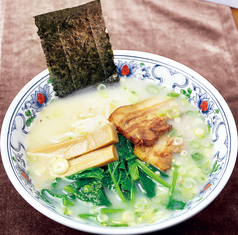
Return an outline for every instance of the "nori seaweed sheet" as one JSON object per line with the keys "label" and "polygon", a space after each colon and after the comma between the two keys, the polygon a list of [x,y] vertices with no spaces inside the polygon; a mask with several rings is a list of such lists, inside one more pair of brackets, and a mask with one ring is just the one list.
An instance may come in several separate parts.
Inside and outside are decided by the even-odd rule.
{"label": "nori seaweed sheet", "polygon": [[85,87],[91,85],[102,82],[114,82],[119,80],[116,66],[113,60],[113,53],[109,39],[109,35],[105,31],[105,24],[101,9],[100,1],[96,0],[80,6],[65,9],[35,16],[35,23],[38,28],[38,34],[41,40],[41,44],[46,58],[47,66],[48,67],[52,84],[57,96],[62,97],[72,93],[74,91]]}

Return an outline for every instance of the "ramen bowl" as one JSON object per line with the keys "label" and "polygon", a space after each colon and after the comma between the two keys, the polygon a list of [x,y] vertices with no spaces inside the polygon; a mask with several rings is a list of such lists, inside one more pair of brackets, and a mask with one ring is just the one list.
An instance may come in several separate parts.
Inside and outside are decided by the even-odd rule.
{"label": "ramen bowl", "polygon": [[20,195],[33,207],[41,213],[53,220],[68,227],[87,232],[101,234],[138,234],[158,231],[173,226],[186,220],[198,213],[211,203],[219,194],[225,186],[231,175],[236,161],[237,151],[237,132],[235,122],[231,112],[226,102],[217,90],[204,78],[197,73],[185,66],[179,63],[157,55],[142,52],[132,51],[114,51],[114,60],[119,74],[125,79],[136,78],[143,81],[151,80],[159,85],[163,85],[173,89],[176,92],[183,95],[193,104],[197,107],[209,126],[212,137],[214,152],[212,168],[207,181],[197,196],[190,201],[183,210],[174,211],[169,217],[163,220],[146,225],[133,227],[107,227],[89,224],[71,218],[58,212],[54,206],[46,202],[41,198],[40,193],[34,185],[31,175],[28,174],[26,156],[26,139],[31,129],[32,124],[41,110],[56,98],[51,83],[49,83],[49,74],[48,69],[44,71],[30,81],[18,94],[12,102],[7,112],[3,122],[1,134],[1,148],[2,160],[7,174],[10,180]]}

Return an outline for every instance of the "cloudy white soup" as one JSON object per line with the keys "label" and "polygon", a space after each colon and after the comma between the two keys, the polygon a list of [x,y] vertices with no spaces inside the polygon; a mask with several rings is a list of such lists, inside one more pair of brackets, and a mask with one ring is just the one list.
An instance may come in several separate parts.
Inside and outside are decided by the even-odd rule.
{"label": "cloudy white soup", "polygon": [[161,85],[146,81],[141,81],[135,78],[121,78],[120,82],[111,84],[102,84],[82,90],[65,98],[57,98],[41,111],[33,123],[27,141],[27,157],[28,171],[36,187],[41,193],[41,197],[47,202],[56,207],[59,212],[74,219],[105,226],[117,227],[134,226],[139,226],[164,220],[176,210],[183,210],[188,202],[196,196],[204,186],[210,173],[213,155],[211,134],[209,132],[209,127],[197,108],[191,104],[185,96]]}

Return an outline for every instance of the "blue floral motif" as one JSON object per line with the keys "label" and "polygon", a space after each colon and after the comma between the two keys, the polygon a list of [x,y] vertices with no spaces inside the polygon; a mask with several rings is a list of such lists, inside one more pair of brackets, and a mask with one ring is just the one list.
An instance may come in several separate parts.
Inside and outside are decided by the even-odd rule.
{"label": "blue floral motif", "polygon": [[210,99],[207,95],[207,93],[202,93],[200,88],[194,86],[194,90],[199,90],[199,92],[193,98],[195,106],[196,105],[203,115],[207,116],[213,113],[215,113],[214,106],[214,102],[210,100]]}
{"label": "blue floral motif", "polygon": [[23,154],[21,153],[16,153],[15,156],[15,160],[16,164],[15,168],[19,177],[24,184],[25,184],[27,188],[31,190],[31,191],[34,190],[34,186],[32,181],[28,174],[27,170],[26,169],[26,164],[24,160],[23,159]]}
{"label": "blue floral motif", "polygon": [[43,88],[40,86],[39,85],[38,90],[36,90],[34,94],[31,94],[31,100],[26,102],[25,105],[25,109],[31,108],[35,110],[35,112],[40,112],[47,104],[50,100],[51,98],[49,85],[47,84],[45,84]]}
{"label": "blue floral motif", "polygon": [[150,66],[146,67],[146,66],[143,65],[145,64],[141,64],[140,63],[141,71],[146,73],[142,74],[143,79],[149,79],[150,77]]}
{"label": "blue floral motif", "polygon": [[127,61],[123,62],[120,59],[117,64],[116,62],[118,72],[120,76],[124,76],[129,77],[133,75],[136,71],[138,68],[138,67],[137,63],[134,63],[134,61],[130,61],[129,64]]}

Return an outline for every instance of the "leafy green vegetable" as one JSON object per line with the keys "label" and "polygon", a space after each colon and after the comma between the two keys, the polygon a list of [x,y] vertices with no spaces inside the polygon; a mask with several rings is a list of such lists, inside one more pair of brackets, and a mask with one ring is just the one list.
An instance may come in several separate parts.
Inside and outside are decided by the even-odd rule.
{"label": "leafy green vegetable", "polygon": [[66,176],[66,178],[74,180],[82,179],[93,178],[101,180],[103,177],[104,169],[97,167],[93,168],[89,168],[85,170],[82,170],[76,173],[69,176]]}
{"label": "leafy green vegetable", "polygon": [[118,137],[119,138],[119,142],[115,144],[115,146],[117,150],[119,157],[120,160],[123,159],[129,160],[132,156],[132,158],[135,157],[136,157],[133,152],[133,148],[131,142],[124,137],[123,135],[119,134]]}
{"label": "leafy green vegetable", "polygon": [[110,213],[115,213],[124,211],[124,209],[118,208],[101,208],[100,212],[103,213],[107,213],[105,214]]}
{"label": "leafy green vegetable", "polygon": [[[62,203],[65,207],[65,214],[71,214],[70,210],[68,210],[67,206],[73,206],[75,200],[79,199],[86,202],[90,202],[96,206],[105,206],[108,208],[101,208],[100,212],[93,214],[80,214],[79,217],[88,219],[95,218],[101,213],[103,214],[120,212],[124,210],[120,208],[111,208],[111,203],[107,197],[104,189],[106,188],[115,190],[124,204],[128,201],[134,205],[135,194],[137,193],[137,185],[140,185],[140,187],[147,196],[147,197],[152,198],[156,196],[156,181],[164,186],[169,188],[169,202],[167,205],[167,209],[176,210],[185,208],[185,202],[179,201],[174,199],[174,192],[178,173],[176,167],[174,173],[173,180],[170,186],[164,179],[169,176],[162,171],[148,163],[145,163],[139,160],[133,153],[133,145],[123,136],[119,134],[119,142],[115,145],[119,155],[119,160],[115,162],[108,164],[108,166],[102,168],[96,167],[80,171],[64,178],[57,178],[52,181],[52,186],[51,188],[57,192],[61,190],[62,194],[55,193],[45,189],[41,191],[41,197],[46,201],[50,203],[52,196],[56,198],[62,199]],[[103,222],[105,226],[127,226],[127,224],[123,224],[115,225],[110,222]],[[63,190],[59,189],[63,186]]]}
{"label": "leafy green vegetable", "polygon": [[181,201],[175,200],[172,198],[170,198],[169,203],[168,203],[166,208],[172,210],[183,210],[185,208],[186,204],[185,202]]}
{"label": "leafy green vegetable", "polygon": [[83,214],[79,214],[78,217],[85,219],[87,219],[91,217],[96,218],[96,215],[92,214],[85,213]]}
{"label": "leafy green vegetable", "polygon": [[60,177],[56,177],[51,183],[51,189],[54,190],[57,186],[59,182],[61,179]]}
{"label": "leafy green vegetable", "polygon": [[133,180],[135,181],[139,179],[139,173],[138,166],[135,160],[133,159],[131,160],[130,160],[127,162],[128,166],[128,170],[130,175],[132,179]]}
{"label": "leafy green vegetable", "polygon": [[126,198],[125,198],[123,193],[122,190],[128,195],[129,192],[127,191],[128,187],[128,185],[124,177],[126,176],[126,173],[124,172],[124,168],[120,166],[122,162],[121,161],[118,161],[111,163],[108,165],[108,169],[114,185],[117,192],[120,198],[124,203],[126,202]]}
{"label": "leafy green vegetable", "polygon": [[145,164],[148,168],[154,172],[159,172],[160,174],[159,175],[166,178],[170,176],[168,175],[156,167],[152,165],[148,162],[145,163]]}
{"label": "leafy green vegetable", "polygon": [[102,181],[103,175],[104,170],[101,168],[90,168],[84,171],[81,171],[66,178],[77,179],[77,180],[64,188],[65,191],[69,193],[70,196],[72,193],[78,198],[83,201],[90,202],[98,206],[103,205],[107,206],[111,206],[111,203],[107,197],[105,193],[104,188]]}
{"label": "leafy green vegetable", "polygon": [[155,184],[153,180],[147,176],[147,175],[144,171],[140,170],[140,182],[143,189],[145,190],[147,197],[151,198],[155,196],[156,195]]}
{"label": "leafy green vegetable", "polygon": [[177,167],[174,167],[174,170],[173,177],[169,193],[169,201],[166,207],[167,209],[174,210],[180,210],[184,209],[184,208],[186,205],[186,203],[182,201],[175,200],[174,197],[174,192],[177,181],[178,174],[178,170]]}
{"label": "leafy green vegetable", "polygon": [[42,199],[49,203],[52,203],[47,199],[49,199],[49,195],[51,195],[53,197],[57,198],[62,199],[62,202],[64,206],[74,206],[74,203],[68,199],[66,195],[60,194],[58,194],[54,193],[47,189],[42,189],[41,191],[41,195]]}
{"label": "leafy green vegetable", "polygon": [[170,188],[170,185],[156,174],[151,170],[143,163],[138,159],[134,160],[136,161],[141,170],[142,170],[149,176],[157,182],[165,186],[166,187]]}
{"label": "leafy green vegetable", "polygon": [[191,155],[191,156],[194,161],[198,161],[202,160],[204,156],[202,156],[204,155],[198,152],[195,152],[195,153]]}
{"label": "leafy green vegetable", "polygon": [[125,223],[123,224],[117,224],[109,225],[109,227],[128,227],[129,225]]}

